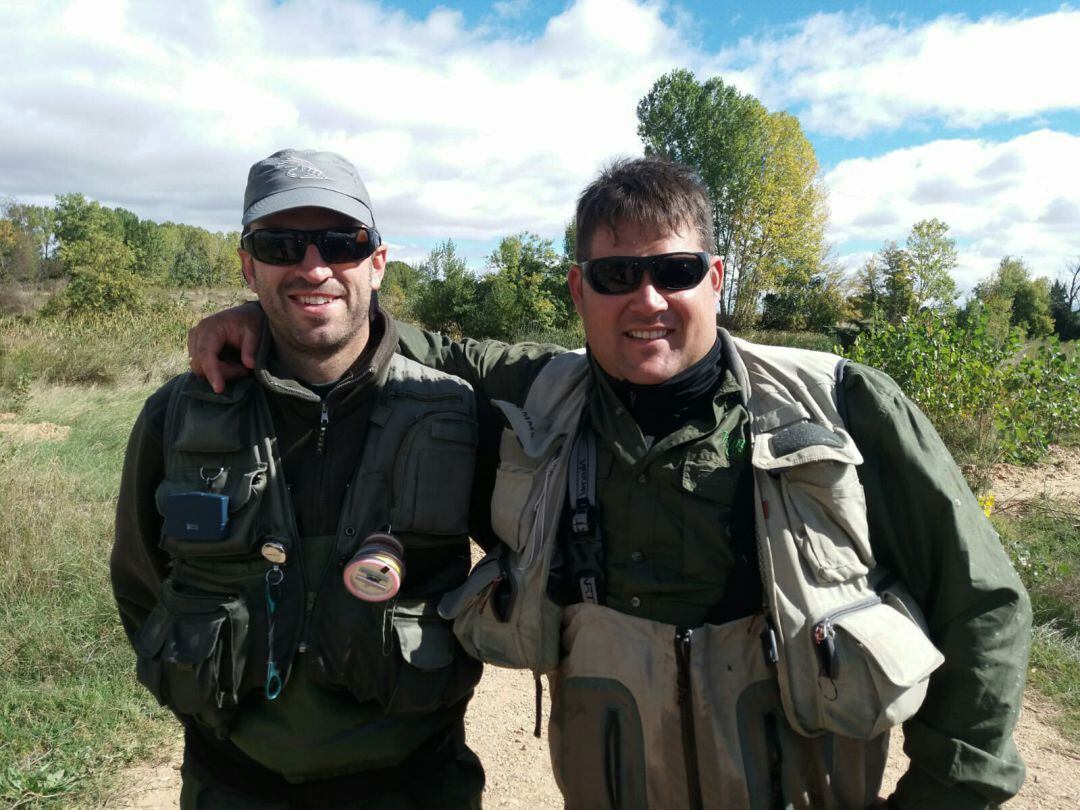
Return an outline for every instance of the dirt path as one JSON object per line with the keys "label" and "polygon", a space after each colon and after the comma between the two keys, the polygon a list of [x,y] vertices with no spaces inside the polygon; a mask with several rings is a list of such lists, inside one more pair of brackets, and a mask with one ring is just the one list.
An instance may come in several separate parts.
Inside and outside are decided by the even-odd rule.
{"label": "dirt path", "polygon": [[[485,765],[488,780],[483,802],[487,808],[559,808],[563,806],[549,766],[546,733],[539,740],[531,736],[534,722],[534,688],[528,673],[488,667],[466,718],[468,741]],[[1007,805],[1010,810],[1046,810],[1052,808],[1080,808],[1080,749],[1066,741],[1052,726],[1053,708],[1029,692],[1014,739],[1028,766],[1028,777],[1019,795]],[[1053,449],[1050,463],[1038,468],[1017,468],[1002,464],[995,469],[994,486],[997,508],[1008,508],[1024,500],[1045,494],[1054,498],[1080,501],[1080,449]],[[177,807],[179,791],[178,747],[162,752],[160,762],[135,766],[124,773],[124,788],[104,806],[111,808],[158,810]],[[894,734],[883,791],[887,794],[908,765],[902,750],[902,734]],[[546,730],[549,705],[545,688],[543,725]]]}
{"label": "dirt path", "polygon": [[[485,808],[527,808],[535,810],[562,808],[561,798],[549,768],[546,733],[539,740],[533,737],[533,683],[528,673],[488,667],[466,719],[469,744],[483,760],[488,779],[484,797]],[[1035,696],[1028,697],[1014,738],[1028,766],[1028,777],[1019,795],[1007,805],[1010,810],[1046,810],[1050,808],[1080,808],[1080,751],[1069,743],[1048,723],[1053,710]],[[179,792],[178,750],[163,752],[163,762],[139,765],[126,772],[124,789],[104,806],[132,810],[164,810],[177,807]],[[902,734],[895,734],[892,742],[883,791],[888,794],[906,768],[907,759],[902,751]],[[545,698],[544,725],[546,730],[548,705]]]}

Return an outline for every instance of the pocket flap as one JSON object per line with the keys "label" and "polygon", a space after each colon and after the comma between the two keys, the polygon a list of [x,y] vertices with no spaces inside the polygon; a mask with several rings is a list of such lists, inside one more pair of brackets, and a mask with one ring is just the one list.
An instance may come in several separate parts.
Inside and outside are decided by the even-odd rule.
{"label": "pocket flap", "polygon": [[[228,514],[234,514],[247,505],[253,494],[265,487],[267,463],[259,463],[253,468],[247,469],[223,467],[218,477],[214,479],[211,492],[228,496]],[[199,470],[178,471],[177,476],[162,481],[154,495],[159,514],[166,515],[169,496],[186,492],[206,491],[206,483],[202,480]],[[214,469],[210,474],[218,471]]]}
{"label": "pocket flap", "polygon": [[157,657],[164,644],[169,625],[169,613],[159,600],[146,620],[134,635],[132,642],[138,655],[148,658]]}
{"label": "pocket flap", "polygon": [[437,419],[432,422],[431,429],[431,434],[433,438],[462,444],[475,447],[478,442],[478,429],[476,423],[465,419]]}
{"label": "pocket flap", "polygon": [[452,621],[498,577],[500,572],[498,552],[491,552],[481,559],[472,570],[462,585],[455,589],[444,594],[438,603],[438,613],[445,620]]}
{"label": "pocket flap", "polygon": [[849,434],[842,427],[831,427],[817,423],[805,422],[792,424],[775,433],[759,435],[753,445],[752,463],[756,468],[766,470],[781,470],[809,463],[828,461],[857,465],[863,463],[863,457]]}
{"label": "pocket flap", "polygon": [[453,662],[454,642],[451,626],[440,618],[434,602],[399,602],[393,609],[393,624],[404,660],[418,669],[433,670],[448,666]]}
{"label": "pocket flap", "polygon": [[885,604],[879,604],[867,609],[854,612],[835,620],[835,625],[848,633],[863,646],[888,680],[897,686],[910,687],[924,680],[944,662],[944,658],[918,626],[897,610]]}
{"label": "pocket flap", "polygon": [[172,664],[183,665],[196,665],[208,659],[216,646],[221,629],[227,617],[223,616],[191,618],[178,618],[173,624],[162,651],[162,660]]}

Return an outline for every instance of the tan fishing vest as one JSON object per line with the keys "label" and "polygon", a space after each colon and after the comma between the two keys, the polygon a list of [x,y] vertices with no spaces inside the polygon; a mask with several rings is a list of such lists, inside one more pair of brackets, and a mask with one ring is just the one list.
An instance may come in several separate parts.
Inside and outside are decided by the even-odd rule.
{"label": "tan fishing vest", "polygon": [[552,686],[551,751],[556,777],[569,808],[796,807],[863,807],[876,797],[884,767],[888,728],[912,715],[924,698],[928,676],[943,660],[926,637],[918,611],[897,582],[883,589],[886,573],[875,567],[869,544],[864,496],[854,468],[862,459],[839,415],[834,397],[843,360],[833,355],[746,343],[719,332],[750,413],[759,557],[766,601],[764,613],[718,626],[683,628],[634,617],[598,605],[578,604],[563,610],[546,595],[547,578],[566,492],[569,458],[589,390],[588,363],[580,352],[554,358],[531,387],[524,409],[498,402],[510,424],[502,439],[500,468],[492,505],[494,525],[505,545],[479,562],[466,585],[444,598],[439,611],[455,620],[455,631],[465,648],[485,662],[549,674]]}

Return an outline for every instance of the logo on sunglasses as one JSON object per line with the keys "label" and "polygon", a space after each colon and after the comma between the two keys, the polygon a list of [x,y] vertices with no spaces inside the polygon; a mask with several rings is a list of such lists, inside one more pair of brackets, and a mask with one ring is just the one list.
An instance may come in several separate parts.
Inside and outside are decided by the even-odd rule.
{"label": "logo on sunglasses", "polygon": [[289,157],[278,161],[277,166],[278,170],[285,170],[286,176],[296,179],[326,179],[326,175],[319,169],[309,162],[300,158],[294,157]]}

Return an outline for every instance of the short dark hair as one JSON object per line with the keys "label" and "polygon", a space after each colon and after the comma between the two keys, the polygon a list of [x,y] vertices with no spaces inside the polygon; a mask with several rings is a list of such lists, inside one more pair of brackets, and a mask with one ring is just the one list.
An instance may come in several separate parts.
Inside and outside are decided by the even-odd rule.
{"label": "short dark hair", "polygon": [[581,262],[589,259],[588,251],[591,240],[599,227],[607,226],[617,233],[617,223],[654,228],[663,233],[674,233],[689,224],[696,233],[704,250],[711,252],[714,247],[712,208],[707,190],[696,171],[686,166],[662,158],[644,157],[617,159],[600,171],[600,175],[579,195],[576,211],[576,261]]}

